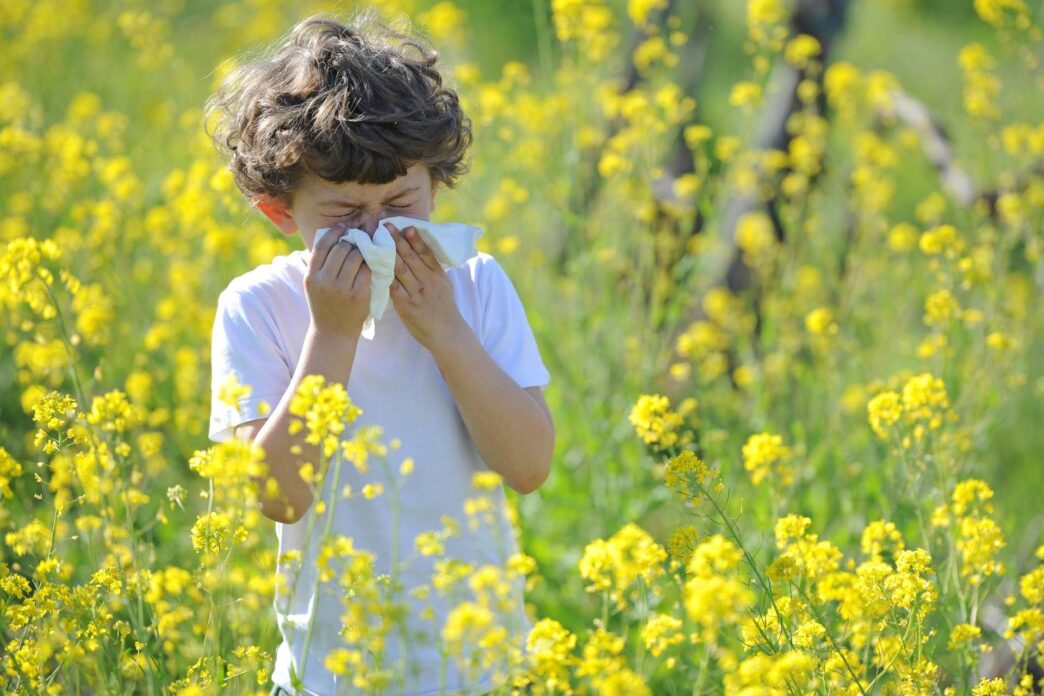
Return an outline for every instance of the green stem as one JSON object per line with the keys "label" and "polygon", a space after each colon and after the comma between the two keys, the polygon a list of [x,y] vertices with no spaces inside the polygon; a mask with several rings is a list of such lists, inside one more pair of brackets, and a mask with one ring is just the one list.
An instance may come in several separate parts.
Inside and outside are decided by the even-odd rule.
{"label": "green stem", "polygon": [[[725,525],[730,535],[742,552],[758,583],[767,595],[778,619],[779,625],[788,642],[792,644],[792,637],[787,627],[782,614],[778,608],[771,586],[762,576],[754,559],[745,546],[736,529],[715,498],[711,496],[701,483],[696,482],[697,486],[703,494],[712,504]],[[773,642],[773,648],[779,649]]]}
{"label": "green stem", "polygon": [[[320,551],[329,534],[332,522],[338,487],[340,470],[342,462],[342,456],[335,452],[333,479],[331,490],[331,502],[322,513],[327,516],[324,522],[323,534],[320,539],[319,546]],[[315,619],[319,604],[320,572],[316,567],[312,590],[312,596],[314,600],[312,613],[309,617],[309,621],[302,650],[301,666],[304,671],[307,667],[307,656],[315,623]],[[322,501],[321,488],[320,489],[320,501]],[[306,559],[302,559],[302,563],[308,562]]]}

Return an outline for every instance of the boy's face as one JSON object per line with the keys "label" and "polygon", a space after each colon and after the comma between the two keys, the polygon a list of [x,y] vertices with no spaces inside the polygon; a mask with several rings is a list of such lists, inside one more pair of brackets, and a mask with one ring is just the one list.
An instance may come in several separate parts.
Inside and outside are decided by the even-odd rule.
{"label": "boy's face", "polygon": [[299,231],[307,248],[311,249],[317,229],[332,227],[344,222],[345,228],[361,228],[372,238],[381,218],[400,215],[427,220],[435,206],[435,190],[426,164],[411,165],[405,174],[386,184],[360,184],[352,181],[338,184],[310,175],[306,177],[294,192],[292,205],[268,196],[256,197],[252,203],[289,237]]}

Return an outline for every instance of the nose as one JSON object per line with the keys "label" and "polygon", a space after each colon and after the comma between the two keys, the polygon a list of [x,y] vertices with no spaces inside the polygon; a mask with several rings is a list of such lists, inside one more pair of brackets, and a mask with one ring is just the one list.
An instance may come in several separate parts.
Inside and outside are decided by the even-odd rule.
{"label": "nose", "polygon": [[362,212],[358,217],[358,227],[363,230],[372,238],[375,234],[378,223],[381,218],[379,212]]}

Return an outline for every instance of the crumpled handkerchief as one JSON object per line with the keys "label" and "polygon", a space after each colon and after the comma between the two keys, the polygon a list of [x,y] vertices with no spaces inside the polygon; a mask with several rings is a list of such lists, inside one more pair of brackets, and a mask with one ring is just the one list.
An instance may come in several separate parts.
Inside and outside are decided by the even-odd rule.
{"label": "crumpled handkerchief", "polygon": [[[395,243],[384,223],[389,222],[400,232],[410,226],[414,226],[423,242],[427,245],[444,269],[459,266],[477,254],[475,242],[484,232],[481,227],[460,223],[439,223],[403,216],[394,216],[381,219],[372,239],[363,229],[353,228],[343,233],[341,238],[359,249],[371,272],[371,299],[370,314],[363,325],[362,336],[372,341],[375,334],[375,320],[381,319],[387,307],[390,297],[390,286],[393,280],[396,252]],[[316,229],[313,247],[328,232],[330,228]]]}

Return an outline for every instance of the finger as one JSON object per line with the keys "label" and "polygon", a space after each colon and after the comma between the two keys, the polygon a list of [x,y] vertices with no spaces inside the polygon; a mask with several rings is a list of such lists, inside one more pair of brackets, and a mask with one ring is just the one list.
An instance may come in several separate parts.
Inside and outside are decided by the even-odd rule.
{"label": "finger", "polygon": [[432,270],[438,270],[440,265],[430,248],[425,244],[418,231],[413,225],[405,229],[405,237],[411,247],[425,265]]}
{"label": "finger", "polygon": [[396,228],[390,223],[386,223],[396,246],[395,274],[409,294],[413,294],[415,289],[419,286],[421,281],[413,269],[423,265],[415,253]]}
{"label": "finger", "polygon": [[415,271],[421,271],[421,266],[424,265],[417,253],[413,249],[407,240],[403,237],[402,233],[389,223],[385,224],[390,227],[392,237],[395,242],[397,256],[401,258],[406,264],[409,269]]}
{"label": "finger", "polygon": [[391,296],[396,299],[405,299],[407,300],[412,298],[411,294],[400,281],[396,279],[391,283],[390,290]]}
{"label": "finger", "polygon": [[419,286],[421,282],[414,272],[400,256],[396,255],[395,264],[395,277],[409,292],[412,295],[415,288]]}
{"label": "finger", "polygon": [[366,263],[361,263],[357,271],[352,284],[353,291],[359,291],[365,287],[369,287],[371,283],[371,271],[369,267]]}
{"label": "finger", "polygon": [[349,251],[341,265],[336,277],[338,284],[344,284],[351,288],[354,285],[355,279],[361,266],[364,265],[364,258],[361,252],[357,247],[353,247]]}
{"label": "finger", "polygon": [[338,241],[328,253],[324,262],[318,269],[316,274],[319,279],[326,281],[332,280],[336,278],[345,260],[353,248],[349,243]]}
{"label": "finger", "polygon": [[346,222],[338,222],[325,234],[313,248],[309,260],[309,272],[316,273],[321,269],[330,251],[334,248],[345,229]]}

